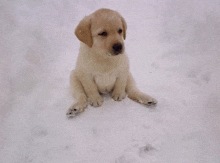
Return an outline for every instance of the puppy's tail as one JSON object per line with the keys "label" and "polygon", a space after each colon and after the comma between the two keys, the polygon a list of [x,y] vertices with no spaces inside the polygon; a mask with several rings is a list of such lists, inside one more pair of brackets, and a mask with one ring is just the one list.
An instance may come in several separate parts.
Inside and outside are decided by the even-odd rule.
{"label": "puppy's tail", "polygon": [[157,102],[157,100],[146,94],[142,92],[137,88],[134,80],[132,75],[131,74],[130,72],[129,75],[127,82],[126,88],[126,92],[127,92],[129,98],[133,100],[142,104],[149,105],[155,105]]}

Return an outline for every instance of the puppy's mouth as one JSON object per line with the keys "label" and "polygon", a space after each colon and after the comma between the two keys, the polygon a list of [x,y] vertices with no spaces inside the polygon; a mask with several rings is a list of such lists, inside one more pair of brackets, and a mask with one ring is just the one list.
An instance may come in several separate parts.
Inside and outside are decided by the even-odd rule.
{"label": "puppy's mouth", "polygon": [[113,56],[117,56],[123,53],[121,52],[109,52],[106,54],[110,57]]}

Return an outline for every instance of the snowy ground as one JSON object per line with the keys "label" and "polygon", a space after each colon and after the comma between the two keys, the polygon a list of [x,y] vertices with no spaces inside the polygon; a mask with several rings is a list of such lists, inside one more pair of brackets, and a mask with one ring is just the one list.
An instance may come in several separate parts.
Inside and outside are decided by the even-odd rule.
{"label": "snowy ground", "polygon": [[[18,1],[1,0],[0,5],[0,91],[0,163],[7,163],[156,163],[220,163],[220,157],[220,48],[220,0],[181,0],[177,1],[167,0],[147,0],[137,1],[131,0],[99,1],[45,0],[38,1],[30,0]],[[81,115],[73,119],[67,120],[65,112],[74,100],[69,92],[69,75],[75,64],[79,46],[79,42],[74,35],[74,30],[78,22],[85,16],[102,7],[114,9],[120,12],[126,20],[128,25],[126,44],[126,50],[130,59],[131,71],[140,89],[156,98],[159,102],[156,108],[148,108],[134,102],[127,98],[121,102],[116,102],[106,95],[103,106],[96,108],[90,107]]]}

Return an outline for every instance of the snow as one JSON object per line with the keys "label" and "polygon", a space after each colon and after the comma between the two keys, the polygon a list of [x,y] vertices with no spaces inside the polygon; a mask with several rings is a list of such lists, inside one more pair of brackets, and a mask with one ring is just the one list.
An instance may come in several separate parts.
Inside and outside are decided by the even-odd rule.
{"label": "snow", "polygon": [[[12,1],[2,0],[0,4],[0,53],[1,57],[0,68],[0,158],[0,163],[67,163],[71,162],[78,163],[144,163],[148,162],[155,163],[196,163],[220,163],[220,158],[220,64],[220,10],[220,2],[216,0],[184,0],[174,1],[170,0],[126,1],[104,1],[92,0],[84,1],[59,0],[23,1],[16,0]],[[143,91],[155,97],[159,103],[155,108],[147,107],[136,103],[127,98],[120,102],[113,101],[109,96],[104,96],[104,103],[100,108],[89,107],[84,113],[73,119],[67,119],[65,113],[74,100],[69,91],[69,73],[75,66],[79,46],[79,42],[74,34],[75,27],[82,18],[96,10],[104,7],[119,11],[127,22],[128,28],[126,42],[126,50],[130,60],[130,69],[139,88]]]}

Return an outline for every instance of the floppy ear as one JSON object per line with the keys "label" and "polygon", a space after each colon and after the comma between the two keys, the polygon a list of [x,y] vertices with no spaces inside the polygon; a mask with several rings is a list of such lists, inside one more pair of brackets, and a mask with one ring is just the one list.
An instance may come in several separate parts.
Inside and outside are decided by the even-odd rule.
{"label": "floppy ear", "polygon": [[90,47],[92,47],[93,43],[91,32],[91,17],[87,16],[82,20],[81,20],[79,24],[78,25],[75,30],[75,34],[80,41],[84,43]]}
{"label": "floppy ear", "polygon": [[126,35],[127,25],[125,19],[122,17],[121,16],[123,28],[123,35],[124,41],[126,39]]}

